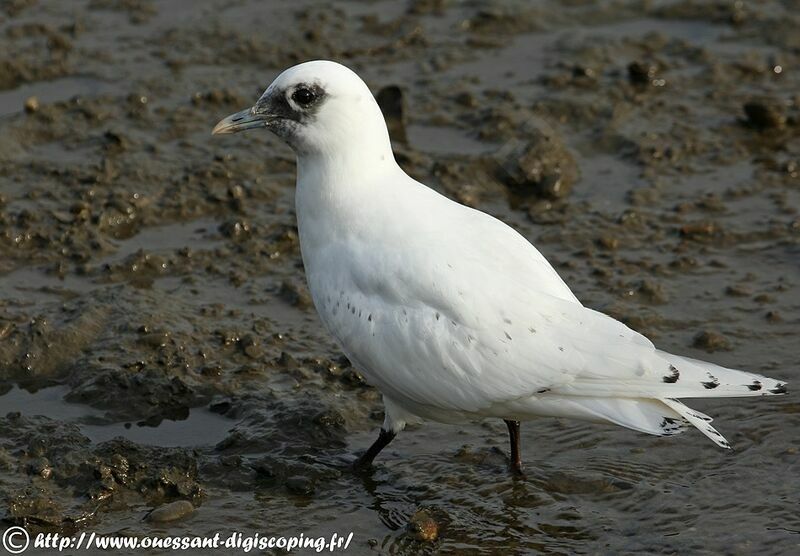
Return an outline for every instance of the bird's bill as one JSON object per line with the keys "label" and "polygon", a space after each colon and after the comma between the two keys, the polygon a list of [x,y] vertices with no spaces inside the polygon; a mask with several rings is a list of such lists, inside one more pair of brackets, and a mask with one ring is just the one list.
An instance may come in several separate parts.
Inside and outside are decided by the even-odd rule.
{"label": "bird's bill", "polygon": [[252,108],[249,108],[230,115],[218,122],[212,131],[212,135],[227,134],[232,134],[247,130],[266,126],[270,118],[268,114],[255,113]]}

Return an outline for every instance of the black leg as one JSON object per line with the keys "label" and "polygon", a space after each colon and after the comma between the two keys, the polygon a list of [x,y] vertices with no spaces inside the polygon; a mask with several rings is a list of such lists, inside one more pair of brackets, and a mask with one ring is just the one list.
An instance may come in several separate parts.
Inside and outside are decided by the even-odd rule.
{"label": "black leg", "polygon": [[520,422],[513,420],[504,420],[508,428],[509,434],[511,452],[510,465],[510,469],[515,476],[523,476],[520,445]]}
{"label": "black leg", "polygon": [[393,440],[397,433],[381,429],[378,437],[374,443],[369,448],[354,464],[354,468],[357,470],[362,470],[371,467],[374,458]]}

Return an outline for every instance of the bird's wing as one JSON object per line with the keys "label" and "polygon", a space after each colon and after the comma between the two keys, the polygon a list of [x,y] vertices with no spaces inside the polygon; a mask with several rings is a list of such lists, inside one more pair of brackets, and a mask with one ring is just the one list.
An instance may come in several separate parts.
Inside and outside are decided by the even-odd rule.
{"label": "bird's wing", "polygon": [[[489,216],[453,203],[431,215],[422,214],[405,229],[382,230],[379,245],[391,244],[391,248],[378,248],[370,237],[329,251],[326,255],[348,270],[341,288],[328,278],[333,292],[349,291],[345,314],[328,325],[350,356],[363,366],[372,382],[388,396],[457,411],[477,412],[505,402],[548,393],[573,396],[674,398],[756,394],[753,388],[760,384],[764,394],[782,386],[778,382],[755,375],[734,371],[657,351],[649,340],[611,317],[581,306],[551,266],[532,245],[507,226]],[[452,206],[460,207],[453,214],[446,211]]]}
{"label": "bird's wing", "polygon": [[[549,326],[545,328],[545,341],[536,342],[536,349],[551,361],[558,361],[557,366],[564,373],[547,388],[549,393],[564,395],[600,397],[657,398],[733,397],[784,393],[786,387],[779,381],[744,371],[725,368],[711,363],[674,355],[656,349],[648,339],[612,318],[600,312],[551,299],[546,304],[549,308],[542,316]],[[562,357],[558,357],[553,350],[553,345]],[[530,349],[527,345],[523,351]]]}
{"label": "bird's wing", "polygon": [[353,329],[343,326],[336,332],[355,339],[342,344],[355,347],[354,359],[369,369],[383,369],[375,383],[386,395],[452,410],[476,414],[506,402],[537,396],[578,396],[600,398],[650,398],[659,399],[777,394],[786,390],[783,384],[772,379],[666,353],[655,349],[648,339],[605,314],[532,290],[521,292],[512,287],[493,287],[488,281],[477,277],[471,287],[461,282],[460,289],[439,275],[441,290],[424,301],[415,292],[415,278],[399,269],[395,275],[405,293],[387,297],[364,294],[353,306],[369,308],[369,314]]}

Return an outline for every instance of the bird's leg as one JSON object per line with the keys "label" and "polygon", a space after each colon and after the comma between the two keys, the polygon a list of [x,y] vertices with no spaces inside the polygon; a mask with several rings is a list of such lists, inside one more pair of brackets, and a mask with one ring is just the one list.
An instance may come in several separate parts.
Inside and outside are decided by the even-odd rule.
{"label": "bird's leg", "polygon": [[381,428],[378,438],[375,441],[369,448],[354,464],[354,468],[357,470],[363,470],[371,467],[374,458],[393,440],[397,433]]}
{"label": "bird's leg", "polygon": [[515,420],[504,420],[507,426],[509,432],[510,446],[511,450],[510,467],[512,474],[516,476],[523,476],[520,445],[520,422]]}

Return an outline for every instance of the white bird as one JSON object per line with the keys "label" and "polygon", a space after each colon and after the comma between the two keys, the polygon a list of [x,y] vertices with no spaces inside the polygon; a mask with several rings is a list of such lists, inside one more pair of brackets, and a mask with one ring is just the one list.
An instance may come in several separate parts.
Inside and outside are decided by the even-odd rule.
{"label": "white bird", "polygon": [[710,424],[711,418],[684,405],[677,399],[784,394],[785,382],[660,351],[647,338],[608,316],[583,306],[542,254],[518,232],[494,217],[451,200],[408,176],[395,161],[384,117],[367,85],[352,70],[332,61],[310,61],[281,72],[253,107],[221,120],[212,131],[215,135],[265,127],[290,144],[297,156],[296,212],[301,250],[310,292],[321,320],[355,366],[383,395],[386,416],[378,438],[356,463],[365,468],[406,424],[424,419],[452,423],[483,418],[504,418],[510,432],[512,472],[522,473],[518,422],[540,416],[568,417],[618,425],[654,435],[675,435],[691,424],[722,448],[730,445]]}

